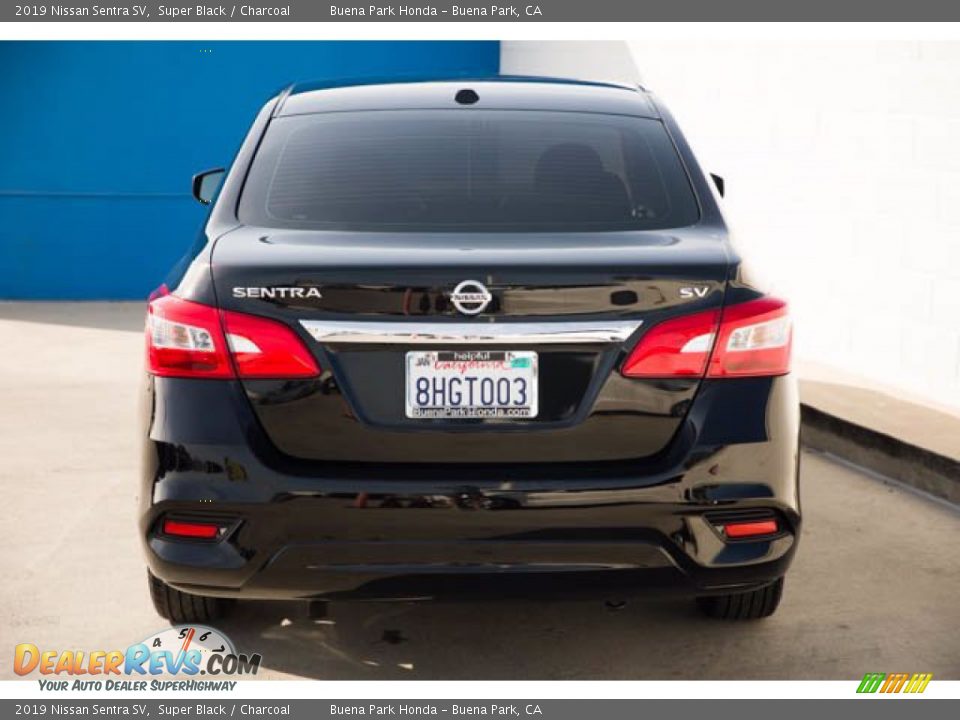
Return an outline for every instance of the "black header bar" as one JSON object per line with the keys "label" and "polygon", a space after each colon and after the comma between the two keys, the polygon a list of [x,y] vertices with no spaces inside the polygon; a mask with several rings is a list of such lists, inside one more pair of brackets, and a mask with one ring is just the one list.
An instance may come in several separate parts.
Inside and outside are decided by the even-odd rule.
{"label": "black header bar", "polygon": [[361,2],[357,0],[254,0],[248,3],[218,3],[169,0],[159,3],[148,0],[66,0],[62,2],[17,3],[0,5],[0,21],[39,22],[373,22],[558,22],[753,21],[898,21],[960,21],[960,3],[950,0],[913,0],[908,3],[889,0],[724,0],[524,0],[499,4],[461,0],[457,2],[442,0],[399,2]]}

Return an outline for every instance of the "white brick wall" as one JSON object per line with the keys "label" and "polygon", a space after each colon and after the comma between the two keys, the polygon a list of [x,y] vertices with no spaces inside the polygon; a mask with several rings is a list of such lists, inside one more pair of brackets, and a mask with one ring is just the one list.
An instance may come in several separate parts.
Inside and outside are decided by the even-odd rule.
{"label": "white brick wall", "polygon": [[[727,178],[726,208],[736,231],[735,240],[792,303],[797,323],[797,357],[836,367],[913,395],[960,410],[960,43],[939,42],[755,40],[682,41],[637,39],[629,44],[644,84],[659,94],[671,108],[707,169]],[[591,55],[607,77],[619,50],[604,52],[593,44],[575,65],[568,43],[563,65],[589,68]],[[524,43],[504,43],[504,72],[523,72]],[[536,51],[536,70],[549,66],[547,47]]]}
{"label": "white brick wall", "polygon": [[629,47],[626,43],[603,41],[574,41],[556,40],[552,41],[501,41],[500,74],[513,75],[547,76],[611,82],[638,82],[637,69],[633,61]]}
{"label": "white brick wall", "polygon": [[704,162],[728,179],[728,209],[737,227],[737,240],[793,302],[797,325],[797,357],[824,363],[960,409],[960,43],[924,42],[726,42],[694,43],[636,41],[629,43],[645,83],[669,103]]}

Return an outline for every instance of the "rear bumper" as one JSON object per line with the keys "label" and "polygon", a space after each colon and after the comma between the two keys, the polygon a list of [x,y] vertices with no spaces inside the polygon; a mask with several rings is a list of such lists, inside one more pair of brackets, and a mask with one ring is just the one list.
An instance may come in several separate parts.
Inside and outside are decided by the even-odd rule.
{"label": "rear bumper", "polygon": [[[176,588],[201,594],[256,598],[311,599],[348,597],[394,599],[419,597],[641,594],[645,593],[718,594],[760,587],[785,574],[796,548],[801,523],[797,490],[798,415],[794,382],[787,377],[705,382],[670,447],[657,457],[634,462],[517,466],[398,465],[394,466],[297,463],[276,454],[264,437],[239,386],[218,381],[150,379],[145,404],[149,436],[144,446],[140,531],[151,572]],[[732,512],[776,516],[780,532],[755,541],[727,540],[717,526]],[[217,521],[226,529],[216,542],[166,538],[159,529],[163,517]],[[761,417],[739,418],[746,397],[764,397],[763,404],[746,404]]]}
{"label": "rear bumper", "polygon": [[[650,532],[646,538],[598,541],[570,537],[554,541],[513,539],[445,542],[384,540],[370,542],[322,541],[307,543],[273,542],[259,550],[229,541],[216,549],[182,541],[152,538],[147,542],[150,571],[181,590],[213,596],[270,599],[395,599],[546,596],[553,597],[665,594],[691,595],[733,592],[763,586],[785,573],[796,547],[793,528],[777,540],[739,544],[736,552],[706,568],[686,556],[682,542]],[[699,525],[697,517],[680,524]],[[247,560],[243,553],[252,551],[254,556]],[[257,522],[247,514],[244,522]]]}

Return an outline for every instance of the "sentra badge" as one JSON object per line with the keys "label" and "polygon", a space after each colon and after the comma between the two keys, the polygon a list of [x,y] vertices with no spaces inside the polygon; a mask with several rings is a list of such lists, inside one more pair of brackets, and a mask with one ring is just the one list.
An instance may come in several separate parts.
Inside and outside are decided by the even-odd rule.
{"label": "sentra badge", "polygon": [[320,299],[324,296],[317,287],[233,287],[233,298],[268,299]]}

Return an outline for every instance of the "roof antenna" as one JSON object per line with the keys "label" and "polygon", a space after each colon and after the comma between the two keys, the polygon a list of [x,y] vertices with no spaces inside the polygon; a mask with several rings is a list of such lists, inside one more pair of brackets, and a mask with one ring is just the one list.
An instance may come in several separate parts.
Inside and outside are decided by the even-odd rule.
{"label": "roof antenna", "polygon": [[479,95],[472,89],[460,89],[455,96],[455,101],[462,105],[472,105],[479,101]]}

